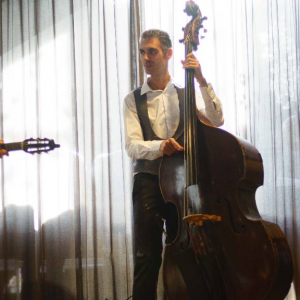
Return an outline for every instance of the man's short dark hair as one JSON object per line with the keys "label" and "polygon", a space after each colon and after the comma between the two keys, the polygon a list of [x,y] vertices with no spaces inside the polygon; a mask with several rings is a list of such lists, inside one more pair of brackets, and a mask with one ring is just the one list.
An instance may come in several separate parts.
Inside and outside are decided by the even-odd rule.
{"label": "man's short dark hair", "polygon": [[144,31],[142,34],[140,38],[140,43],[143,39],[154,38],[158,38],[161,44],[164,55],[166,55],[168,48],[171,48],[172,46],[172,42],[168,33],[164,31],[157,29],[149,29],[151,30]]}

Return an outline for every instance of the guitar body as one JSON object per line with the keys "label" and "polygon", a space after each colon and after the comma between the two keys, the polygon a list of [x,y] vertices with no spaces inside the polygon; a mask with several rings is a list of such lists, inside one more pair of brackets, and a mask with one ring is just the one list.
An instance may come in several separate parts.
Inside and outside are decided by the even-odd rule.
{"label": "guitar body", "polygon": [[[262,220],[256,206],[255,195],[256,189],[263,184],[263,166],[260,154],[251,144],[220,129],[204,125],[198,121],[198,143],[200,181],[198,186],[200,197],[205,204],[202,213],[220,216],[222,221],[204,224],[201,228],[205,233],[209,247],[208,252],[198,255],[194,252],[196,264],[199,271],[194,274],[199,277],[195,291],[189,290],[190,267],[181,268],[185,260],[185,256],[189,257],[191,245],[187,245],[186,237],[187,233],[185,222],[181,221],[181,213],[178,213],[179,226],[177,236],[173,242],[166,246],[166,254],[172,257],[165,260],[164,268],[177,270],[173,274],[181,273],[178,277],[185,292],[185,298],[178,297],[173,292],[168,295],[168,300],[191,299],[274,300],[283,300],[289,291],[293,275],[293,265],[291,253],[285,237],[278,225]],[[184,165],[183,154],[176,157],[164,157],[160,168],[161,187],[165,201],[175,206],[179,212],[182,206],[183,198],[182,192],[173,192],[183,190],[183,181],[179,185],[179,179],[183,173]],[[210,285],[223,291],[217,294],[209,290],[206,296],[200,296],[208,289]],[[190,232],[189,243],[196,236],[199,229],[195,228]],[[173,290],[170,280],[165,280],[166,290]],[[197,206],[197,203],[192,204],[192,198],[190,206]],[[191,263],[192,268],[196,265]]]}

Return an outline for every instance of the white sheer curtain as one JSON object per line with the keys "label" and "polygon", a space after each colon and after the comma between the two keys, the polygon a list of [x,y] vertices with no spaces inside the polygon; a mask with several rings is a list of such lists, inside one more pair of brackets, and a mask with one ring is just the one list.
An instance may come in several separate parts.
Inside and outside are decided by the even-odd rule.
{"label": "white sheer curtain", "polygon": [[[185,0],[137,0],[133,1],[125,0],[3,0],[1,8],[1,35],[0,52],[1,62],[0,135],[8,142],[21,141],[30,137],[49,137],[62,146],[47,154],[32,156],[22,152],[15,152],[1,160],[0,186],[0,299],[125,299],[131,295],[132,277],[131,181],[132,177],[131,162],[124,153],[122,111],[123,98],[143,77],[136,58],[136,40],[140,31],[150,28],[161,28],[169,32],[174,42],[174,57],[170,66],[172,75],[180,82],[184,83],[184,74],[180,62],[184,54],[184,46],[178,43],[187,20],[183,11]],[[203,0],[199,3],[203,13],[209,18],[205,25],[208,32],[197,53],[205,74],[222,100],[225,113],[225,129],[247,139],[259,149],[264,160],[265,184],[257,191],[256,200],[263,219],[278,223],[285,232],[291,248],[295,264],[295,279],[288,300],[300,298],[299,207],[299,86],[299,2],[294,0],[241,1],[237,0],[211,1]],[[133,17],[133,3],[138,4],[140,19],[135,19],[137,26],[130,22],[130,11]]]}
{"label": "white sheer curtain", "polygon": [[122,100],[131,88],[129,28],[129,1],[38,0],[2,1],[1,14],[1,136],[8,142],[20,141],[32,137],[46,137],[54,140],[62,146],[47,154],[31,156],[21,152],[15,152],[1,160],[1,177],[0,236],[1,240],[0,259],[0,299],[125,299],[131,294],[132,278],[131,197],[131,163],[124,153],[122,130]]}
{"label": "white sheer curtain", "polygon": [[[201,62],[204,74],[213,85],[224,106],[225,120],[224,129],[250,141],[260,152],[264,161],[264,185],[258,189],[256,196],[257,205],[262,218],[278,224],[285,233],[293,255],[295,272],[293,285],[287,299],[300,299],[300,281],[299,277],[300,263],[300,207],[299,209],[300,189],[299,115],[300,91],[299,87],[300,77],[300,1],[288,0],[239,1],[241,0],[209,1],[197,1],[203,14],[209,18],[204,24],[208,31],[196,54]],[[159,28],[169,32],[174,43],[174,56],[171,66],[172,74],[178,82],[184,84],[184,76],[180,61],[184,56],[184,46],[178,42],[184,36],[181,30],[189,20],[183,12],[186,0],[146,0],[139,3],[141,31],[152,28]]]}

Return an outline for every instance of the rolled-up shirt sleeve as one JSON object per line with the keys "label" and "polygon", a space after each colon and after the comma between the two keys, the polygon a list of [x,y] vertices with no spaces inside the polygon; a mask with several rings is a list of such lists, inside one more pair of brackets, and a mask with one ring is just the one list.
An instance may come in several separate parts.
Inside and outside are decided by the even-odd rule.
{"label": "rolled-up shirt sleeve", "polygon": [[159,149],[162,142],[161,140],[145,141],[143,135],[142,130],[139,119],[137,113],[133,93],[131,93],[125,98],[124,105],[124,109],[125,131],[126,131],[125,138],[125,148],[128,155],[130,157],[133,159],[142,159],[153,160],[163,155]]}
{"label": "rolled-up shirt sleeve", "polygon": [[201,116],[203,116],[207,119],[208,119],[211,124],[212,125],[216,127],[222,126],[224,123],[224,119],[223,114],[222,105],[220,101],[216,95],[211,85],[212,84],[208,84],[208,87],[200,87],[201,95],[196,95],[197,106],[198,114],[199,119],[201,120]]}

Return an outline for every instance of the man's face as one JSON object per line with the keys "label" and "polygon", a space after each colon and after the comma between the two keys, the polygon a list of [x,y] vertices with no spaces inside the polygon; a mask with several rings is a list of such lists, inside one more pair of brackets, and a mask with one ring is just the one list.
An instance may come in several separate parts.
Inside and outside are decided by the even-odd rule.
{"label": "man's face", "polygon": [[170,47],[167,51],[166,55],[164,54],[162,49],[161,44],[158,38],[149,38],[147,39],[142,39],[140,44],[139,47],[140,57],[144,67],[146,73],[150,75],[157,75],[162,74],[167,71],[168,67],[168,60],[171,58],[172,54],[172,50]]}

